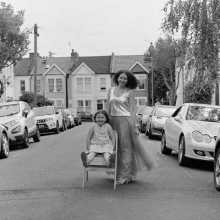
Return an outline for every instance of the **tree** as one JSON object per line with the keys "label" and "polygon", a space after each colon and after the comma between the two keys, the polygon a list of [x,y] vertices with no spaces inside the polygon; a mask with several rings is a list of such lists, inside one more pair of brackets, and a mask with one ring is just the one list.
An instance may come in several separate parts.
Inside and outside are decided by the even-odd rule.
{"label": "tree", "polygon": [[[20,96],[19,100],[24,101],[30,104],[31,107],[34,107],[34,93],[32,92],[24,92],[22,96]],[[46,98],[42,95],[38,94],[37,97],[37,105],[38,107],[41,106],[53,105],[53,101],[51,101]]]}
{"label": "tree", "polygon": [[[162,27],[165,32],[175,36],[176,34],[180,34],[182,39],[185,51],[185,56],[192,60],[193,60],[194,76],[194,82],[195,90],[199,92],[204,93],[203,88],[211,85],[216,78],[217,74],[218,62],[218,37],[220,13],[220,0],[168,0],[164,8],[165,15]],[[206,97],[209,97],[208,93]]]}
{"label": "tree", "polygon": [[14,64],[27,52],[28,48],[29,41],[28,39],[29,35],[29,31],[27,30],[22,30],[21,27],[23,25],[24,15],[24,11],[21,11],[15,12],[12,6],[3,2],[0,2],[0,71],[5,67],[10,66],[8,65]]}
{"label": "tree", "polygon": [[175,105],[176,93],[176,92],[178,85],[178,79],[176,79],[176,72],[175,74],[176,68],[176,61],[178,56],[179,58],[179,44],[178,42],[173,40],[171,36],[166,36],[166,38],[160,38],[157,40],[152,58],[153,65],[155,70],[162,76],[164,84],[166,87],[168,92],[169,98],[169,102],[171,105]]}

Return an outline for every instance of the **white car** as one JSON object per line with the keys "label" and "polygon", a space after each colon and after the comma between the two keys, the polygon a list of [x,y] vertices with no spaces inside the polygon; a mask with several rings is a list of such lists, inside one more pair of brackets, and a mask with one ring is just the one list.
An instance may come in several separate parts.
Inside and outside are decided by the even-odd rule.
{"label": "white car", "polygon": [[170,154],[172,150],[176,151],[178,154],[178,161],[179,165],[187,165],[187,158],[209,161],[213,161],[214,157],[215,142],[219,126],[220,126],[220,106],[202,104],[190,103],[185,103],[176,110],[171,117],[166,120],[164,128],[162,135],[161,146],[161,152],[164,154]]}
{"label": "white car", "polygon": [[39,107],[33,108],[34,113],[36,118],[37,125],[41,133],[44,132],[50,132],[52,131],[58,134],[60,130],[63,130],[63,121],[62,116],[58,110],[53,106],[42,106],[44,107]]}
{"label": "white car", "polygon": [[214,155],[214,184],[217,191],[220,191],[220,127],[218,130],[217,140],[216,141]]}
{"label": "white car", "polygon": [[28,103],[21,101],[11,101],[13,102],[1,103],[0,106],[0,123],[4,125],[4,127],[6,127],[8,131],[8,135],[10,143],[11,144],[15,145],[19,144],[23,144],[25,148],[26,147],[29,147],[29,138],[33,138],[34,142],[39,142],[40,140],[40,135],[35,119],[33,112],[30,107]]}

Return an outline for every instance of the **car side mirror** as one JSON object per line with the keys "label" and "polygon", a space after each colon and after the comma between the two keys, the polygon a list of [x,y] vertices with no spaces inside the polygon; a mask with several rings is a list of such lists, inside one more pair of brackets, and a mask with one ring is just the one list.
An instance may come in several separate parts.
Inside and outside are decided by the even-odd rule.
{"label": "car side mirror", "polygon": [[28,115],[28,110],[23,110],[23,115],[26,119]]}
{"label": "car side mirror", "polygon": [[177,121],[177,122],[182,123],[182,118],[179,116],[177,116],[173,118]]}

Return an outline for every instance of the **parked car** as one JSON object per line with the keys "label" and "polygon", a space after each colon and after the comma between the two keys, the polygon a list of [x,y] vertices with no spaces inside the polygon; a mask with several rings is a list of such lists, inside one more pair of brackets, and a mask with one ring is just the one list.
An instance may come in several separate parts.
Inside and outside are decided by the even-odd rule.
{"label": "parked car", "polygon": [[58,110],[53,106],[42,106],[44,107],[39,107],[33,108],[37,122],[37,126],[39,127],[40,132],[50,132],[52,131],[58,134],[60,131],[64,129],[64,126],[62,116]]}
{"label": "parked car", "polygon": [[66,112],[67,118],[67,128],[69,129],[75,126],[75,123],[74,118],[70,109],[64,109],[65,114]]}
{"label": "parked car", "polygon": [[162,136],[161,145],[161,150],[162,154],[170,154],[172,150],[176,151],[178,154],[178,161],[179,165],[187,165],[187,158],[209,161],[213,161],[214,152],[215,146],[215,142],[219,126],[220,118],[220,106],[201,104],[189,103],[185,103],[176,110],[171,117],[166,120],[165,125]]}
{"label": "parked car", "polygon": [[57,114],[61,115],[62,121],[62,125],[63,125],[61,129],[61,131],[65,131],[67,128],[67,124],[69,119],[68,118],[67,114],[65,113],[63,108],[58,108],[60,109],[56,109],[57,113]]}
{"label": "parked car", "polygon": [[1,142],[0,147],[0,156],[1,160],[3,158],[7,158],[9,155],[10,148],[9,145],[8,132],[6,128],[2,125],[0,125],[0,144]]}
{"label": "parked car", "polygon": [[148,121],[149,116],[152,111],[153,107],[149,106],[142,106],[142,107],[138,109],[136,114],[137,118],[138,128],[141,133],[145,133],[146,129],[147,119]]}
{"label": "parked car", "polygon": [[79,112],[75,112],[77,111],[73,109],[70,109],[72,114],[74,118],[75,125],[78,126],[76,125],[81,125],[82,123],[81,116]]}
{"label": "parked car", "polygon": [[162,105],[157,105],[153,107],[152,111],[149,116],[146,125],[146,136],[147,134],[149,138],[152,138],[154,135],[161,136],[163,131],[165,122],[167,118],[171,116],[176,109],[176,106]]}
{"label": "parked car", "polygon": [[214,153],[214,184],[217,191],[220,191],[220,129],[218,129],[218,134],[216,140],[215,148]]}
{"label": "parked car", "polygon": [[13,102],[1,103],[0,106],[0,123],[4,125],[7,128],[10,145],[12,144],[14,145],[23,144],[24,147],[29,147],[29,138],[34,138],[32,139],[36,142],[40,142],[40,135],[39,130],[36,124],[35,116],[28,103],[21,101],[11,101]]}
{"label": "parked car", "polygon": [[93,114],[89,112],[79,112],[80,116],[82,121],[93,121]]}

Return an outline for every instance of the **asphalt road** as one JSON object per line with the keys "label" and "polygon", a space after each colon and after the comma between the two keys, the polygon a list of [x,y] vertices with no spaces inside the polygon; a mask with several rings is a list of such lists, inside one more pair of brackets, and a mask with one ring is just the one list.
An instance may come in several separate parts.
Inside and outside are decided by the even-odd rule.
{"label": "asphalt road", "polygon": [[164,156],[160,154],[160,140],[150,140],[142,134],[141,139],[148,152],[157,160],[158,166],[155,170],[149,172],[144,170],[140,172],[135,183],[119,186],[115,192],[113,190],[113,182],[111,177],[101,172],[93,172],[89,173],[89,183],[83,191],[81,187],[82,181],[82,171],[80,157],[80,152],[84,149],[85,143],[85,136],[92,123],[83,123],[82,125],[56,135],[43,135],[40,143],[32,143],[29,149],[19,149],[11,151],[9,159],[0,160],[0,220],[45,220],[49,219],[54,220],[135,220],[141,220],[145,219],[150,220],[170,220],[174,219],[183,220],[220,220],[220,193],[216,192],[213,186],[213,181],[212,164],[201,162],[192,162],[189,167],[178,167],[176,155],[168,156]]}

